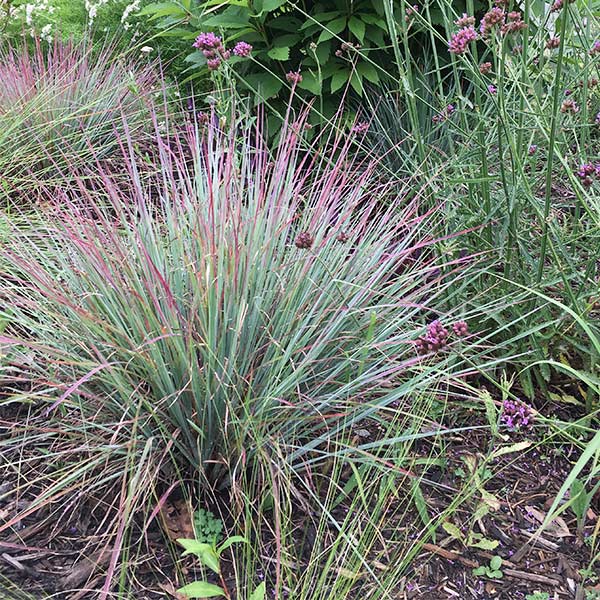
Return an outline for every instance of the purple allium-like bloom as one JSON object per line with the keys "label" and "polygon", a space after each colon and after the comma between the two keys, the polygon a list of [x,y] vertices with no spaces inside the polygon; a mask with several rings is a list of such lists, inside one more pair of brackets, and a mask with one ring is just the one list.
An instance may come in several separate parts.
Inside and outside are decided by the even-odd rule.
{"label": "purple allium-like bloom", "polygon": [[248,43],[244,41],[240,41],[235,45],[233,50],[233,54],[239,57],[246,58],[249,56],[252,51],[253,47]]}
{"label": "purple allium-like bloom", "polygon": [[487,74],[491,71],[492,67],[492,63],[490,62],[484,62],[479,65],[479,70],[481,74]]}
{"label": "purple allium-like bloom", "polygon": [[552,36],[554,37],[550,37],[546,43],[546,48],[549,49],[555,49],[559,47],[560,45],[560,37],[556,36]]}
{"label": "purple allium-like bloom", "polygon": [[505,399],[502,404],[502,413],[500,419],[502,423],[512,430],[530,428],[534,417],[532,408],[519,400]]}
{"label": "purple allium-like bloom", "polygon": [[528,153],[530,156],[535,154],[537,152],[538,146],[535,144],[531,144],[528,149]]}
{"label": "purple allium-like bloom", "polygon": [[438,351],[447,345],[449,333],[440,321],[436,319],[428,325],[426,335],[417,339],[415,344],[418,354],[425,354]]}
{"label": "purple allium-like bloom", "polygon": [[490,94],[496,94],[497,92],[497,87],[491,84],[487,86],[487,89]]}
{"label": "purple allium-like bloom", "polygon": [[466,336],[469,332],[467,323],[463,320],[457,322],[452,325],[452,329],[455,335],[462,337]]}
{"label": "purple allium-like bloom", "polygon": [[458,32],[453,34],[449,43],[449,52],[457,55],[464,54],[466,51],[469,43],[477,39],[477,33],[473,26],[461,28]]}
{"label": "purple allium-like bloom", "polygon": [[596,40],[593,44],[591,49],[590,50],[589,54],[592,56],[596,55],[596,54],[600,53],[600,40]]}
{"label": "purple allium-like bloom", "polygon": [[296,247],[300,249],[310,249],[314,242],[314,236],[307,231],[305,231],[298,234],[296,238],[295,243]]}
{"label": "purple allium-like bloom", "polygon": [[298,84],[303,81],[302,80],[302,76],[300,72],[299,71],[293,72],[295,71],[291,71],[286,74],[286,80],[290,83],[294,85]]}
{"label": "purple allium-like bloom", "polygon": [[361,134],[366,133],[367,130],[368,132],[369,126],[368,122],[363,121],[361,121],[357,123],[352,127],[351,132],[355,134]]}
{"label": "purple allium-like bloom", "polygon": [[585,187],[590,187],[593,183],[593,178],[598,177],[600,169],[600,165],[595,165],[591,163],[584,163],[577,169],[576,176],[581,180],[581,184]]}
{"label": "purple allium-like bloom", "polygon": [[221,64],[221,59],[219,58],[212,58],[207,61],[207,65],[209,70],[214,71],[214,70],[218,70]]}
{"label": "purple allium-like bloom", "polygon": [[455,22],[456,25],[461,28],[470,27],[474,27],[475,23],[475,17],[467,15],[466,13],[462,13],[464,14],[458,19]]}
{"label": "purple allium-like bloom", "polygon": [[563,101],[561,108],[561,113],[579,113],[579,107],[577,103],[572,98],[568,98]]}
{"label": "purple allium-like bloom", "polygon": [[200,50],[207,50],[220,48],[222,46],[222,42],[221,38],[212,32],[203,32],[198,35],[192,46]]}
{"label": "purple allium-like bloom", "polygon": [[499,25],[503,25],[505,21],[505,12],[501,7],[496,6],[486,13],[483,17],[480,23],[480,33],[484,36],[489,35],[495,26]]}
{"label": "purple allium-like bloom", "polygon": [[599,111],[596,115],[595,119],[594,121],[596,125],[600,125],[600,113]]}

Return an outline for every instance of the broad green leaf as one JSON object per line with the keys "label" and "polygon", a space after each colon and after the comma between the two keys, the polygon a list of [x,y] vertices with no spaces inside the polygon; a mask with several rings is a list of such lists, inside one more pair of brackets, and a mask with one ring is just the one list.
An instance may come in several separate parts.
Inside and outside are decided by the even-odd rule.
{"label": "broad green leaf", "polygon": [[364,43],[365,29],[365,25],[364,21],[352,15],[348,22],[348,26],[350,30],[357,38],[362,45]]}
{"label": "broad green leaf", "polygon": [[482,549],[488,551],[494,550],[499,544],[499,540],[491,540],[487,538],[483,538],[475,542],[470,543],[468,546]]}
{"label": "broad green leaf", "polygon": [[321,91],[321,82],[314,73],[308,72],[302,72],[303,79],[298,85],[299,88],[304,89],[310,92],[315,95],[320,95]]}
{"label": "broad green leaf", "polygon": [[464,544],[465,540],[463,534],[459,528],[451,522],[446,521],[442,523],[442,528],[451,536],[459,541]]}
{"label": "broad green leaf", "polygon": [[269,73],[253,73],[245,76],[243,80],[243,84],[254,93],[264,100],[268,99],[278,94],[283,86],[283,81]]}
{"label": "broad green leaf", "polygon": [[232,536],[226,539],[220,547],[219,546],[218,553],[219,555],[225,550],[235,543],[248,543],[248,540],[242,536]]}
{"label": "broad green leaf", "polygon": [[282,47],[277,47],[270,49],[267,53],[270,58],[276,60],[284,61],[289,59],[290,48],[284,46]]}
{"label": "broad green leaf", "polygon": [[168,15],[181,15],[182,19],[186,16],[186,12],[175,2],[160,2],[158,3],[153,3],[148,5],[143,8],[136,14],[140,16],[146,16],[151,15],[153,20]]}
{"label": "broad green leaf", "polygon": [[363,92],[363,87],[362,78],[360,74],[356,71],[353,71],[350,79],[350,83],[352,87],[358,95],[362,96]]}
{"label": "broad green leaf", "polygon": [[184,555],[194,554],[202,564],[206,566],[218,574],[220,571],[219,562],[219,558],[215,550],[211,544],[200,542],[194,539],[177,539],[177,542],[181,544],[185,549]]}
{"label": "broad green leaf", "polygon": [[363,61],[357,64],[357,69],[360,74],[369,81],[375,84],[379,84],[380,80],[378,72],[375,66],[369,62]]}
{"label": "broad green leaf", "polygon": [[490,567],[494,570],[498,570],[501,568],[502,564],[502,559],[499,555],[494,555],[490,561]]}
{"label": "broad green leaf", "polygon": [[260,0],[256,3],[255,8],[260,12],[271,12],[275,10],[285,4],[287,0]]}
{"label": "broad green leaf", "polygon": [[254,591],[247,600],[264,600],[266,596],[266,586],[265,582],[262,582]]}
{"label": "broad green leaf", "polygon": [[331,79],[331,85],[330,89],[332,94],[336,92],[341,88],[347,83],[350,76],[350,71],[344,69],[336,71],[333,75]]}
{"label": "broad green leaf", "polygon": [[319,35],[318,44],[329,39],[342,32],[346,27],[347,20],[345,16],[333,20],[323,26],[323,30],[320,36]]}
{"label": "broad green leaf", "polygon": [[197,581],[182,587],[177,590],[177,594],[182,594],[190,598],[209,598],[221,596],[225,596],[224,590],[220,587],[210,583],[202,581]]}
{"label": "broad green leaf", "polygon": [[588,499],[583,482],[579,479],[575,479],[572,483],[570,489],[571,507],[577,518],[580,520],[584,517],[588,507]]}
{"label": "broad green leaf", "polygon": [[513,444],[509,446],[500,448],[492,453],[491,458],[497,458],[501,456],[515,452],[520,452],[527,449],[532,445],[531,441],[524,440],[520,442]]}

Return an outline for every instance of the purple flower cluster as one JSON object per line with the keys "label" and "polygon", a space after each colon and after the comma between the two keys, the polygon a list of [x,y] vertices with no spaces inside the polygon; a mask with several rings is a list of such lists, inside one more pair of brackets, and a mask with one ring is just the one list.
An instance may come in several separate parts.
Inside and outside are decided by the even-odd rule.
{"label": "purple flower cluster", "polygon": [[486,13],[481,20],[480,25],[480,32],[482,36],[486,36],[490,34],[494,28],[498,25],[504,25],[505,19],[505,12],[501,7],[496,6]]}
{"label": "purple flower cluster", "polygon": [[458,55],[464,54],[466,51],[469,44],[477,39],[477,33],[472,25],[467,27],[464,27],[457,32],[453,34],[449,43],[449,52]]}
{"label": "purple flower cluster", "polygon": [[537,151],[538,147],[536,144],[531,144],[528,149],[528,153],[530,156],[534,155]]}
{"label": "purple flower cluster", "polygon": [[502,404],[502,413],[500,418],[502,423],[512,430],[520,429],[530,427],[534,417],[532,408],[526,404],[518,400],[505,399]]}
{"label": "purple flower cluster", "polygon": [[233,54],[239,57],[245,58],[249,57],[252,51],[253,47],[248,43],[244,41],[240,41],[235,45],[233,50]]}
{"label": "purple flower cluster", "polygon": [[358,122],[352,127],[351,132],[355,134],[363,134],[367,132],[369,128],[369,124],[368,123],[364,121],[359,121],[361,122]]}
{"label": "purple flower cluster", "polygon": [[597,54],[600,53],[600,40],[595,40],[589,53],[592,57],[593,56]]}
{"label": "purple flower cluster", "polygon": [[455,21],[455,23],[459,28],[470,27],[474,27],[475,23],[475,17],[467,15],[468,14],[464,13],[463,14],[460,18]]}
{"label": "purple flower cluster", "polygon": [[467,323],[463,320],[457,322],[452,325],[452,329],[455,335],[462,337],[466,336],[469,332]]}
{"label": "purple flower cluster", "polygon": [[299,84],[302,80],[302,76],[300,72],[299,71],[293,72],[295,71],[291,71],[286,74],[286,79],[290,84],[295,85]]}
{"label": "purple flower cluster", "polygon": [[[231,51],[227,50],[224,45],[221,38],[212,32],[204,32],[199,34],[193,44],[194,47],[201,51],[206,58],[209,70],[213,71],[219,69],[223,61],[227,61],[231,56]],[[252,50],[252,45],[242,41],[235,45],[233,52],[236,56],[243,57],[248,57]]]}
{"label": "purple flower cluster", "polygon": [[435,352],[445,347],[447,344],[449,333],[440,321],[436,319],[427,326],[427,331],[425,336],[421,337],[416,340],[416,346],[418,354],[426,354],[430,352]]}
{"label": "purple flower cluster", "polygon": [[593,183],[593,178],[597,178],[600,177],[600,164],[584,163],[579,168],[576,173],[577,177],[579,177],[583,186],[586,187],[590,187]]}
{"label": "purple flower cluster", "polygon": [[[415,345],[418,354],[423,355],[441,350],[448,345],[450,334],[449,330],[442,324],[440,320],[436,319],[427,326],[426,334],[416,340]],[[453,334],[458,337],[466,337],[469,333],[468,325],[464,320],[460,320],[452,325],[451,329]]]}
{"label": "purple flower cluster", "polygon": [[443,122],[453,115],[456,110],[454,104],[448,104],[439,114],[432,117],[432,121],[435,123],[439,123]]}

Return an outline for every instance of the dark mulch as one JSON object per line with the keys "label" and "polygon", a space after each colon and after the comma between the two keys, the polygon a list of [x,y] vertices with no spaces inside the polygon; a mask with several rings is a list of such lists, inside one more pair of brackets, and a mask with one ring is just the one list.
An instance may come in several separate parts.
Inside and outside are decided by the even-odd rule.
{"label": "dark mulch", "polygon": [[[440,527],[435,538],[422,548],[406,577],[399,581],[395,597],[399,599],[492,599],[519,600],[537,591],[548,593],[550,598],[584,600],[595,584],[581,575],[592,559],[592,549],[587,540],[597,524],[600,507],[597,497],[593,502],[584,531],[578,533],[572,512],[567,510],[559,521],[528,546],[578,455],[574,448],[563,443],[535,445],[544,434],[543,428],[512,434],[503,445],[529,441],[532,445],[528,449],[503,455],[490,464],[483,476],[482,487],[499,506],[474,523],[473,517],[482,500],[482,494],[477,490],[460,504],[451,521],[465,536],[471,531],[501,543],[492,551],[466,547]],[[18,590],[26,591],[32,599],[51,597],[61,600],[95,599],[104,582],[103,576],[111,554],[102,550],[102,515],[90,498],[66,518],[64,514],[54,515],[52,505],[36,512],[0,532],[0,598],[19,599]],[[447,436],[444,468],[437,466],[425,472],[426,478],[444,485],[423,489],[431,516],[439,515],[455,498],[449,489],[463,487],[471,466],[478,465],[489,452],[490,430],[482,429],[463,435]],[[165,590],[175,578],[175,559],[169,554],[167,539],[157,520],[143,538],[143,549],[133,550],[129,572],[135,571],[139,584],[136,600],[152,600],[171,597]],[[25,508],[30,499],[20,493],[16,470],[6,462],[15,459],[4,447],[0,459],[0,527]],[[0,439],[7,440],[14,425],[23,419],[23,406],[0,404]],[[452,416],[450,426],[484,425],[481,412],[460,407],[446,412]],[[474,576],[473,569],[488,563],[495,553],[503,558],[501,580]],[[390,528],[418,526],[418,515],[414,511],[405,515],[406,522],[390,523]],[[545,414],[565,412],[565,407],[558,405],[545,407]],[[424,442],[418,450],[428,457],[431,450]],[[169,517],[174,523],[190,516],[173,514]],[[8,581],[13,583],[16,591],[8,591]],[[132,540],[141,533],[135,530]],[[178,510],[175,503],[170,510]]]}

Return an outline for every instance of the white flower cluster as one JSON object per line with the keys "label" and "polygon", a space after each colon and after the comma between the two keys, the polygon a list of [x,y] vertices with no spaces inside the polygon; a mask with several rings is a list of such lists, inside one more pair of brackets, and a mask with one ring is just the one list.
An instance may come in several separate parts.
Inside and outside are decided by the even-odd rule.
{"label": "white flower cluster", "polygon": [[[29,0],[16,6],[13,0],[0,0],[0,35],[8,23],[15,23],[13,29],[20,31],[25,27],[32,37],[38,36],[47,42],[51,42],[53,30],[56,22],[60,22],[60,9],[55,4],[56,0]],[[68,0],[71,2],[83,5],[87,14],[87,26],[91,28],[103,7],[110,6],[123,7],[120,20],[123,29],[127,31],[132,28],[131,17],[140,10],[142,3],[146,0]]]}
{"label": "white flower cluster", "polygon": [[[6,15],[6,18],[10,18],[14,20],[20,19],[24,21],[32,37],[38,35],[43,39],[48,42],[52,41],[52,23],[47,23],[38,30],[37,24],[40,20],[47,21],[49,16],[55,12],[56,8],[49,0],[34,0],[33,2],[29,2],[14,8],[11,13]],[[8,5],[10,12],[10,2]]]}
{"label": "white flower cluster", "polygon": [[140,10],[141,0],[134,0],[126,6],[124,10],[121,18],[121,22],[125,30],[129,30],[131,26],[129,19],[132,14]]}

